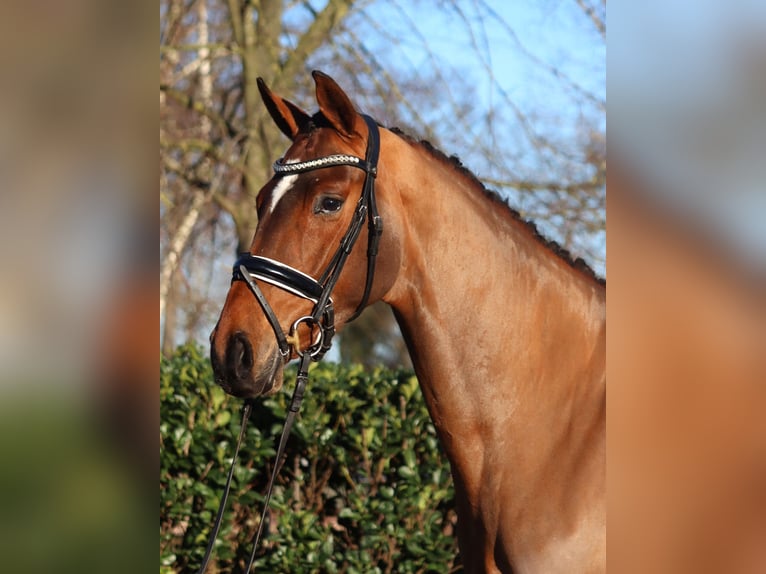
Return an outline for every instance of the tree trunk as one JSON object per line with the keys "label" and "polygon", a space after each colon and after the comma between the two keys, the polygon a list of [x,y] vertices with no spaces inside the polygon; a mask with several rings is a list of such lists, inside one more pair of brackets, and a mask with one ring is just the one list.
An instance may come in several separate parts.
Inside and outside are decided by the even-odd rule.
{"label": "tree trunk", "polygon": [[[161,300],[161,312],[164,311],[164,322],[162,335],[161,350],[162,354],[166,357],[170,357],[174,351],[175,345],[175,335],[177,323],[177,290],[173,285]],[[170,287],[171,283],[169,280],[168,284]]]}
{"label": "tree trunk", "polygon": [[[160,318],[165,317],[165,326],[163,340],[163,350],[167,349],[168,344],[173,345],[176,324],[175,307],[170,308],[168,302],[171,297],[174,303],[177,299],[177,291],[170,296],[173,291],[173,283],[183,250],[199,217],[200,211],[210,198],[215,186],[211,181],[210,189],[206,190],[194,188],[190,207],[170,241],[160,274]],[[209,49],[206,47],[209,41],[208,18],[206,0],[198,0],[198,31],[200,47],[198,54],[200,61],[199,71],[201,84],[201,98],[206,108],[211,106],[213,88],[209,55]],[[202,115],[200,127],[202,138],[209,141],[211,133],[211,123],[208,117]],[[204,166],[212,173],[211,160],[204,160]]]}

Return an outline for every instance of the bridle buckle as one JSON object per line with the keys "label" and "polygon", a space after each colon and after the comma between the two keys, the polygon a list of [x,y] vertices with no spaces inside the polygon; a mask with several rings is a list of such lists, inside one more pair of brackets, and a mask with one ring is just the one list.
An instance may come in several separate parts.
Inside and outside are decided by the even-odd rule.
{"label": "bridle buckle", "polygon": [[[299,357],[303,357],[307,352],[313,360],[322,352],[323,348],[325,330],[320,322],[310,315],[306,315],[294,321],[286,338],[288,343]],[[310,333],[316,331],[315,340],[307,348],[302,350],[300,346],[300,337],[298,330],[301,323],[305,323],[309,327]]]}

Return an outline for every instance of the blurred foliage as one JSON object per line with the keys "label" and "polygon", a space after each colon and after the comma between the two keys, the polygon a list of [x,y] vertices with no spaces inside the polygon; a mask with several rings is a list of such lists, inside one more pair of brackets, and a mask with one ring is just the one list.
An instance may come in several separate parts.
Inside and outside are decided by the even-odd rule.
{"label": "blurred foliage", "polygon": [[30,393],[30,388],[47,389],[44,398],[6,392],[0,401],[0,548],[3,559],[2,572],[78,574],[130,574],[149,571],[155,561],[151,536],[147,536],[153,520],[154,492],[146,492],[124,451],[94,415],[92,404],[76,396],[59,381],[58,387],[48,381],[24,381],[28,384],[23,393]]}
{"label": "blurred foliage", "polygon": [[359,318],[345,325],[338,338],[338,345],[341,363],[360,363],[369,369],[380,364],[390,368],[411,368],[412,364],[407,348],[391,308],[380,300],[366,308]]}
{"label": "blurred foliage", "polygon": [[[453,487],[448,465],[441,451],[415,376],[410,372],[323,363],[312,365],[307,393],[287,447],[285,463],[275,487],[267,533],[255,564],[257,572],[439,573],[460,571],[454,534]],[[160,573],[188,572],[200,566],[223,487],[240,424],[239,401],[226,395],[213,381],[209,363],[197,346],[183,346],[161,363]],[[286,390],[256,402],[235,473],[227,510],[215,549],[211,572],[241,572],[251,551],[251,541],[258,524],[262,501],[294,379],[294,369],[286,369]]]}

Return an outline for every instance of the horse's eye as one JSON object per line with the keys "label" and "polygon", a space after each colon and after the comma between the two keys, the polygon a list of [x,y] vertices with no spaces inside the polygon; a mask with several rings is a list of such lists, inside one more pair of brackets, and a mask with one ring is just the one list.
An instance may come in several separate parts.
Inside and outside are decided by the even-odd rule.
{"label": "horse's eye", "polygon": [[315,213],[334,213],[340,210],[344,202],[341,198],[329,196],[324,196],[318,199],[315,209]]}

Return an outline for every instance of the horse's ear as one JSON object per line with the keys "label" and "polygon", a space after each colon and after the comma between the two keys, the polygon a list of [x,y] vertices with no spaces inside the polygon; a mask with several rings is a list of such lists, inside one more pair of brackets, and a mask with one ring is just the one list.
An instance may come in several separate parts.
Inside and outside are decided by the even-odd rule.
{"label": "horse's ear", "polygon": [[266,85],[263,79],[258,76],[257,83],[262,99],[272,118],[281,131],[290,139],[294,140],[296,136],[304,125],[310,121],[310,116],[293,103],[274,94]]}
{"label": "horse's ear", "polygon": [[329,76],[319,71],[312,71],[316,86],[316,96],[321,112],[336,130],[347,136],[364,133],[362,126],[363,121],[349,98],[336,82]]}

